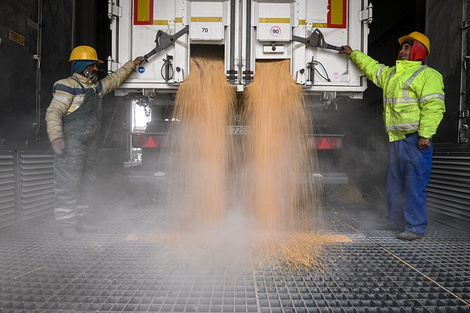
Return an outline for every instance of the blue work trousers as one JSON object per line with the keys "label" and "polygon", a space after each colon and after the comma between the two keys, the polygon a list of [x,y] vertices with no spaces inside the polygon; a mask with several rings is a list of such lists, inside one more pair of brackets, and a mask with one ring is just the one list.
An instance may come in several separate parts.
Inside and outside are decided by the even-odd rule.
{"label": "blue work trousers", "polygon": [[402,140],[391,142],[390,151],[389,162],[386,179],[386,188],[388,208],[388,214],[387,219],[391,225],[400,227],[404,225],[406,230],[419,234],[424,234],[427,224],[426,187],[429,183],[431,171],[433,150],[431,140],[431,146],[421,150],[417,145],[419,137],[417,132],[407,138]]}

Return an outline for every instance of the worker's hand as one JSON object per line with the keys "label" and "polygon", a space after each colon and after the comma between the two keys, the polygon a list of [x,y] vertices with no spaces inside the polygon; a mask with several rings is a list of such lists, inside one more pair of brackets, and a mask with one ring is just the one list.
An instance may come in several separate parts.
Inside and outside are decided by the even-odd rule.
{"label": "worker's hand", "polygon": [[134,62],[135,65],[138,65],[142,63],[145,59],[143,56],[138,56],[140,57],[135,58],[133,62]]}
{"label": "worker's hand", "polygon": [[423,149],[427,148],[427,147],[431,146],[430,139],[428,138],[419,137],[418,144],[418,148],[422,150]]}
{"label": "worker's hand", "polygon": [[59,138],[52,141],[52,146],[54,153],[58,155],[62,155],[65,151],[66,146],[63,138]]}
{"label": "worker's hand", "polygon": [[353,51],[351,47],[347,45],[345,45],[341,47],[345,49],[341,51],[338,52],[341,54],[343,54],[350,55]]}

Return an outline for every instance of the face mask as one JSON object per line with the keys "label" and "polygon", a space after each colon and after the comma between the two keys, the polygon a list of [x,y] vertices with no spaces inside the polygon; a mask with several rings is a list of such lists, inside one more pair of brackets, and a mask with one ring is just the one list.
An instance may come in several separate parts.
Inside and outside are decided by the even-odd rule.
{"label": "face mask", "polygon": [[86,68],[83,72],[83,76],[87,77],[92,83],[94,83],[98,80],[98,76],[94,72],[90,71],[87,69]]}

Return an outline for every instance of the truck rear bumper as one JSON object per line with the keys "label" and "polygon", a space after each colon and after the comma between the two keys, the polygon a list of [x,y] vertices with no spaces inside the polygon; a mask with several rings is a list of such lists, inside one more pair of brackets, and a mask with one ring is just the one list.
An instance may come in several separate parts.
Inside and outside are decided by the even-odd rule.
{"label": "truck rear bumper", "polygon": [[[162,172],[135,171],[129,173],[128,178],[130,183],[156,183],[160,182],[165,179],[165,174],[166,173]],[[346,173],[313,173],[313,182],[318,184],[325,185],[329,185],[348,184],[348,177]]]}
{"label": "truck rear bumper", "polygon": [[165,174],[164,172],[160,172],[138,171],[133,171],[128,174],[128,179],[130,183],[157,183],[165,180]]}
{"label": "truck rear bumper", "polygon": [[314,173],[313,176],[313,180],[315,183],[319,183],[323,185],[328,185],[347,184],[348,182],[348,177],[346,173]]}

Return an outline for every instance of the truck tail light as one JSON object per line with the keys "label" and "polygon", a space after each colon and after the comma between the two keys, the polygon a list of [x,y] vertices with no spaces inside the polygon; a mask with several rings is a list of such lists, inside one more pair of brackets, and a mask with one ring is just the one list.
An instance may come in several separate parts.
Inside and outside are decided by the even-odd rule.
{"label": "truck tail light", "polygon": [[[132,135],[132,147],[137,148],[159,148],[165,146],[167,142],[167,135],[153,135],[139,134],[137,135]],[[342,149],[342,137],[326,136],[316,136],[311,138],[312,142],[312,147],[316,149],[326,150],[331,149]]]}
{"label": "truck tail light", "polygon": [[152,135],[141,134],[137,135],[132,135],[132,147],[135,148],[159,148],[165,145],[166,143],[166,136],[164,135]]}
{"label": "truck tail light", "polygon": [[316,137],[312,137],[313,143],[313,148],[321,150],[336,149],[341,149],[342,147],[342,137],[328,136],[314,136]]}

